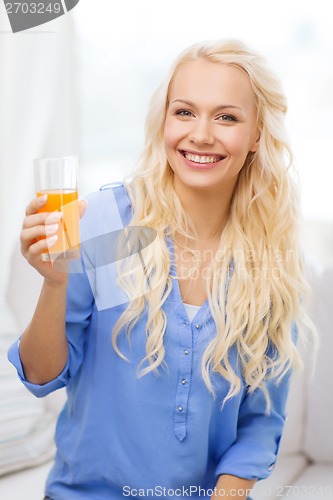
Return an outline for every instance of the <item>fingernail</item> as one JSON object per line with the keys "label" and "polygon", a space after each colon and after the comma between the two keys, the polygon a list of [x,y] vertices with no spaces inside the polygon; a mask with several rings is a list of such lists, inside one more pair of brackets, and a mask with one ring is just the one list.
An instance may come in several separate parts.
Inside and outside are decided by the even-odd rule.
{"label": "fingernail", "polygon": [[39,196],[38,195],[37,202],[39,205],[43,205],[47,200],[47,195],[45,194],[41,196]]}
{"label": "fingernail", "polygon": [[58,230],[59,226],[59,224],[49,224],[51,225],[46,225],[45,229],[46,231],[46,235],[49,235],[56,232]]}
{"label": "fingernail", "polygon": [[56,235],[54,235],[46,239],[48,246],[48,247],[53,246],[51,245],[55,244],[58,239],[58,236]]}
{"label": "fingernail", "polygon": [[51,224],[55,222],[57,222],[63,217],[63,213],[61,212],[52,212],[51,214],[47,216],[45,223],[47,224]]}

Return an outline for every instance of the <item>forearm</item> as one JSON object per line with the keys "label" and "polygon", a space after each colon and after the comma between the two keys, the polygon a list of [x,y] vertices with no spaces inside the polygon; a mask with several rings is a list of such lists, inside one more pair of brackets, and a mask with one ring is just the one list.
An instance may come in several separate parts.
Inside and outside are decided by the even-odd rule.
{"label": "forearm", "polygon": [[250,494],[250,491],[256,482],[256,480],[250,480],[244,479],[236,476],[224,474],[219,476],[214,493],[211,497],[211,500],[214,500],[222,498],[231,498],[235,500],[246,500]]}
{"label": "forearm", "polygon": [[68,355],[68,345],[65,327],[66,299],[67,281],[61,284],[53,285],[45,281],[41,291],[40,297],[33,317],[31,322],[21,337],[20,346],[20,356],[25,376],[29,382],[37,384],[45,384],[59,375],[63,369],[66,363]]}

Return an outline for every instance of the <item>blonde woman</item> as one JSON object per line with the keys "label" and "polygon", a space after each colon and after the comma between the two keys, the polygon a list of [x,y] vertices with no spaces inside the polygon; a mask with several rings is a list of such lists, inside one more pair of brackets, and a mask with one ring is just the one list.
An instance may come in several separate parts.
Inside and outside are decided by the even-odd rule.
{"label": "blonde woman", "polygon": [[[57,454],[46,484],[46,498],[57,500],[99,500],[141,496],[172,498],[247,498],[255,482],[268,477],[275,465],[286,415],[286,402],[292,369],[302,365],[296,345],[299,322],[308,322],[304,309],[307,287],[299,240],[299,201],[296,186],[290,171],[291,157],[284,130],[286,102],[279,83],[263,59],[240,42],[230,40],[194,45],[182,53],[153,97],[147,119],[145,148],[135,171],[121,183],[88,196],[88,205],[82,201],[82,269],[65,274],[40,259],[40,253],[51,245],[57,228],[45,223],[47,214],[36,213],[46,200],[37,198],[28,205],[21,235],[23,256],[44,276],[44,284],[34,317],[19,341],[10,350],[9,357],[27,388],[39,397],[66,385],[69,398],[59,417],[56,433]],[[128,250],[128,233],[135,230],[136,247]],[[106,235],[120,234],[115,246]],[[123,255],[123,259],[112,258],[114,247]]]}

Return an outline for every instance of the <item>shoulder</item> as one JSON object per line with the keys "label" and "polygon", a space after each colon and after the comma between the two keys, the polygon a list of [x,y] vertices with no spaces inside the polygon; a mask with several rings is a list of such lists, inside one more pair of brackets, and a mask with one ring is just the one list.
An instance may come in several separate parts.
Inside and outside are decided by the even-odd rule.
{"label": "shoulder", "polygon": [[86,211],[81,222],[81,227],[82,235],[89,238],[111,231],[122,228],[128,224],[132,216],[132,209],[131,202],[126,189],[123,183],[118,182],[103,186],[97,191],[84,196],[88,203]]}
{"label": "shoulder", "polygon": [[110,213],[113,211],[118,210],[121,217],[126,210],[126,209],[131,208],[131,202],[124,184],[119,182],[103,185],[98,191],[90,193],[84,197],[88,201],[87,214],[96,215],[103,213]]}

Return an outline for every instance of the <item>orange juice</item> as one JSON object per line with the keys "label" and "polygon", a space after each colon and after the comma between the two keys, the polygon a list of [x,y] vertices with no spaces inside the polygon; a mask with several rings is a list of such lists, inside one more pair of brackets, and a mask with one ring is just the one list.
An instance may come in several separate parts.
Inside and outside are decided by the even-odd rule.
{"label": "orange juice", "polygon": [[[77,190],[63,189],[65,190],[47,190],[37,192],[37,196],[41,196],[45,194],[48,196],[46,204],[38,212],[51,212],[59,211],[63,213],[63,216],[58,223],[59,227],[57,234],[58,240],[47,252],[52,260],[58,257],[63,258],[78,258],[80,246],[79,223],[78,196]],[[46,257],[42,260],[51,260]],[[46,254],[42,254],[44,258]]]}

